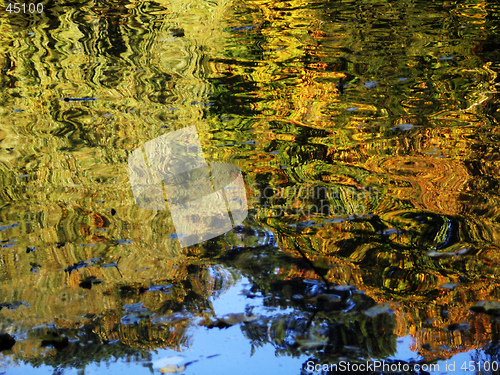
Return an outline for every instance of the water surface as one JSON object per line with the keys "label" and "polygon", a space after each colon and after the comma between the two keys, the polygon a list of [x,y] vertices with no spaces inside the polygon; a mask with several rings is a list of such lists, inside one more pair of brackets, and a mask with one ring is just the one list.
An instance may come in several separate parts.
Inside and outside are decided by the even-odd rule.
{"label": "water surface", "polygon": [[[166,2],[85,2],[45,1],[43,14],[29,16],[0,13],[0,329],[17,341],[1,354],[4,373],[88,374],[129,372],[148,373],[170,366],[182,373],[311,373],[308,364],[362,363],[375,360],[412,365],[440,364],[431,373],[451,372],[446,366],[454,362],[458,373],[479,373],[468,362],[498,363],[498,305],[477,303],[499,300],[499,181],[498,176],[499,68],[498,3],[491,1],[448,2],[414,1],[287,1],[172,1]],[[135,149],[163,134],[195,125],[207,161],[232,163],[242,169],[250,211],[244,224],[220,237],[182,249],[169,211],[146,211],[135,205],[128,174],[128,157]],[[482,373],[497,373],[493,366]]]}

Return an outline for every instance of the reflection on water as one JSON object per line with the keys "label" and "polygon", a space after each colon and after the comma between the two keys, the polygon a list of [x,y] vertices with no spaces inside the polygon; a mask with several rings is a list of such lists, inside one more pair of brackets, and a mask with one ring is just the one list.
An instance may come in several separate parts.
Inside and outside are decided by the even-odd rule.
{"label": "reflection on water", "polygon": [[[498,129],[498,5],[492,1],[474,1],[463,4],[443,2],[272,1],[214,2],[203,1],[72,3],[46,0],[40,18],[0,14],[0,309],[2,362],[8,373],[16,373],[15,362],[44,371],[100,371],[98,365],[107,361],[112,371],[183,371],[196,374],[201,367],[232,374],[236,358],[254,372],[311,373],[307,365],[385,359],[388,363],[429,364],[435,361],[498,360],[498,304],[476,304],[483,300],[498,301],[499,255]],[[188,126],[196,126],[206,162],[233,163],[242,171],[248,197],[248,219],[227,234],[183,249],[169,211],[144,210],[136,205],[128,174],[129,155],[148,141]]]}

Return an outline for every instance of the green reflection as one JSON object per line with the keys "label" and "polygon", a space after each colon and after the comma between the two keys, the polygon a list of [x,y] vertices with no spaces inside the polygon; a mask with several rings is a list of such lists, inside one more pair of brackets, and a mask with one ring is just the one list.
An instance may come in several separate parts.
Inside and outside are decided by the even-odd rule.
{"label": "green reflection", "polygon": [[[32,362],[83,367],[92,360],[134,354],[147,356],[147,350],[160,347],[181,349],[190,345],[190,329],[202,322],[206,328],[237,324],[256,348],[270,342],[280,355],[309,355],[320,361],[387,357],[394,354],[397,338],[411,333],[427,361],[497,341],[497,321],[468,311],[479,300],[498,300],[498,94],[498,4],[476,0],[465,4],[426,1],[316,2],[81,2],[77,5],[48,0],[39,19],[0,15],[0,240],[1,320],[5,331],[28,333],[12,348],[13,356]],[[142,210],[134,204],[126,163],[131,152],[160,135],[195,124],[207,161],[235,163],[244,173],[251,216],[241,227],[215,240],[181,250],[169,212]],[[231,287],[243,274],[253,283],[247,298],[262,297],[265,310],[233,319],[214,316],[211,300]],[[276,314],[280,307],[293,308],[293,314]],[[336,284],[356,286],[353,290],[333,289]],[[112,344],[96,355],[102,343]],[[65,363],[71,355],[82,359]]]}

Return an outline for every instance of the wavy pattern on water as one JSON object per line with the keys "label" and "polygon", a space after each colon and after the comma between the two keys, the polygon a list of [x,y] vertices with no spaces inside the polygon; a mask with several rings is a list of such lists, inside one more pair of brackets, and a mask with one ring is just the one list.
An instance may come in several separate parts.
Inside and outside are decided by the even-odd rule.
{"label": "wavy pattern on water", "polygon": [[[169,214],[145,212],[135,207],[127,176],[128,153],[145,142],[169,131],[196,124],[202,131],[206,126],[202,120],[208,106],[211,86],[204,78],[210,69],[206,54],[219,48],[213,39],[222,39],[225,35],[218,25],[226,7],[225,3],[170,4],[168,8],[160,4],[142,2],[129,6],[86,3],[64,12],[52,8],[52,22],[35,27],[33,36],[6,50],[7,58],[2,58],[2,68],[15,67],[2,76],[2,116],[6,121],[1,133],[0,173],[2,209],[0,238],[3,242],[2,266],[4,301],[27,300],[34,309],[26,311],[34,325],[49,320],[71,305],[74,310],[66,315],[67,320],[80,321],[90,310],[103,315],[120,308],[110,293],[136,293],[131,285],[138,282],[137,295],[147,289],[152,280],[184,281],[186,285],[171,295],[160,310],[167,316],[173,311],[182,310],[182,301],[193,311],[206,310],[208,296],[224,292],[234,281],[234,275],[222,268],[187,269],[195,254],[201,257],[205,251],[195,248],[188,254],[181,252],[175,239],[175,230]],[[15,290],[21,273],[29,279],[20,295]],[[105,330],[111,337],[134,343],[133,332],[116,337]],[[80,304],[82,293],[89,287],[89,304]],[[186,339],[168,340],[173,347]],[[192,283],[186,280],[194,274]]]}
{"label": "wavy pattern on water", "polygon": [[[436,4],[432,2],[293,2],[249,1],[236,3],[200,1],[80,3],[81,7],[52,7],[42,24],[30,24],[26,30],[8,32],[0,47],[0,264],[2,320],[28,329],[56,318],[57,328],[70,337],[83,332],[71,328],[83,324],[104,342],[119,340],[129,348],[180,347],[190,344],[190,325],[202,319],[211,328],[245,322],[243,332],[256,344],[273,343],[281,354],[313,353],[325,362],[356,344],[357,354],[387,356],[394,352],[396,336],[413,334],[429,359],[488,343],[493,329],[484,316],[470,315],[468,308],[479,299],[499,299],[498,218],[498,66],[494,28],[498,20],[493,5]],[[223,238],[181,251],[169,212],[150,212],[137,208],[130,190],[127,167],[128,153],[155,137],[189,125],[196,125],[208,160],[234,162],[242,169],[251,199],[249,221]],[[259,290],[271,317],[240,316],[233,321],[213,316],[210,297],[219,296],[237,281],[241,271],[252,284],[249,299]],[[58,330],[31,330],[27,340],[16,345],[17,354],[24,356]],[[279,317],[271,308],[293,308],[296,313]],[[343,285],[333,294],[333,284],[353,284],[365,294]],[[453,324],[467,322],[474,328],[467,332]],[[375,303],[397,301],[392,316],[388,306]],[[0,30],[4,31],[7,19],[0,15]],[[352,342],[335,339],[343,335],[352,336]]]}

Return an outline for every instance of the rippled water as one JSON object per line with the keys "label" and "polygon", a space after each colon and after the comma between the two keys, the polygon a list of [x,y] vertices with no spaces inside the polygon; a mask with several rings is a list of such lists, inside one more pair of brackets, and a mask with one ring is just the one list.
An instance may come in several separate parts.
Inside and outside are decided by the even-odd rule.
{"label": "rippled water", "polygon": [[[498,34],[499,10],[497,2],[373,1],[270,1],[70,2],[45,0],[40,15],[0,13],[0,328],[0,356],[5,373],[102,373],[175,371],[185,373],[312,373],[315,364],[363,363],[368,360],[413,365],[439,364],[430,373],[452,372],[445,366],[456,363],[456,373],[475,373],[468,361],[499,365],[499,305],[480,301],[499,301],[500,250],[498,152],[500,41]],[[128,170],[129,155],[150,140],[189,126],[196,126],[206,161],[232,163],[242,169],[249,209],[247,220],[225,235],[182,249],[170,212],[141,209],[135,202]],[[494,365],[480,373],[497,373]]]}

